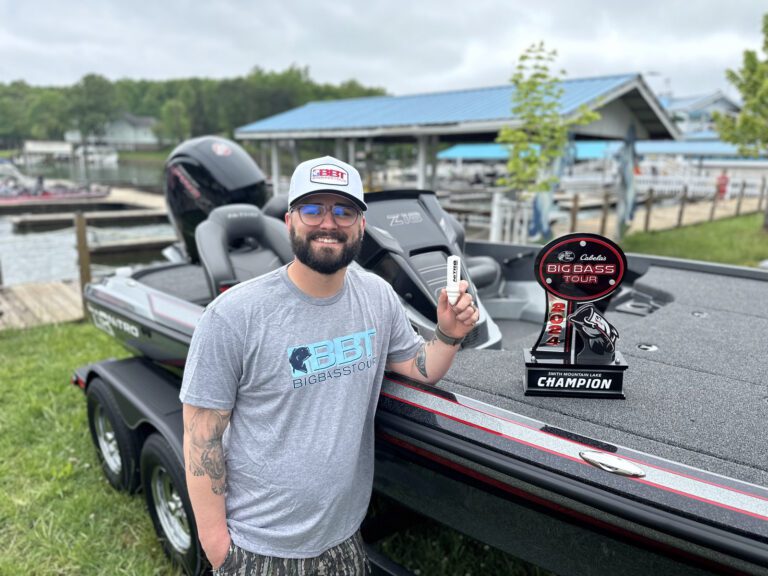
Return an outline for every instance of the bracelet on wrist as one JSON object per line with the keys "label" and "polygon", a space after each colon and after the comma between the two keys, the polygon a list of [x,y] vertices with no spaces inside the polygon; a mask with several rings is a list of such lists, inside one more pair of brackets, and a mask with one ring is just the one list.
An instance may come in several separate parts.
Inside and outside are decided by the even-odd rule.
{"label": "bracelet on wrist", "polygon": [[451,346],[460,345],[463,341],[465,337],[458,338],[454,338],[447,335],[440,329],[439,325],[436,325],[435,330],[435,337],[439,340]]}

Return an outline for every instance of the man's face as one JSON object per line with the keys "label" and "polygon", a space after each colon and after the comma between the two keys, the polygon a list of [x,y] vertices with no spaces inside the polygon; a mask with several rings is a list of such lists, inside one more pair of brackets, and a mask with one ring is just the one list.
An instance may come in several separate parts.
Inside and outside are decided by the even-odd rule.
{"label": "man's face", "polygon": [[[286,216],[293,250],[297,260],[319,273],[330,275],[349,265],[359,253],[361,247],[364,227],[364,217],[360,213],[353,225],[341,227],[331,214],[333,206],[343,206],[356,211],[358,210],[352,201],[338,195],[321,193],[302,198]],[[300,205],[312,205],[311,216],[299,214]],[[322,220],[314,225],[314,221],[318,219],[317,212],[323,212]],[[304,223],[311,220],[311,224]]]}

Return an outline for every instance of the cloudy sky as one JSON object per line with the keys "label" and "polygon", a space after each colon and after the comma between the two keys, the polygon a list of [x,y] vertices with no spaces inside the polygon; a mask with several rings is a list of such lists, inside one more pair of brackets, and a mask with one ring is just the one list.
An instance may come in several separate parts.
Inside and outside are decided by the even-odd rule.
{"label": "cloudy sky", "polygon": [[261,0],[152,0],[0,0],[0,83],[22,79],[34,85],[67,85],[92,72],[115,78],[233,77],[246,74],[253,66],[280,71],[293,64],[308,67],[314,81],[337,83],[351,78],[401,94],[506,84],[519,54],[529,45],[540,40],[560,53],[557,63],[570,78],[642,71],[652,88],[685,96],[720,89],[735,95],[725,80],[724,69],[740,67],[743,49],[761,49],[761,16],[768,8],[755,1],[729,0],[614,2],[607,0],[407,0]]}

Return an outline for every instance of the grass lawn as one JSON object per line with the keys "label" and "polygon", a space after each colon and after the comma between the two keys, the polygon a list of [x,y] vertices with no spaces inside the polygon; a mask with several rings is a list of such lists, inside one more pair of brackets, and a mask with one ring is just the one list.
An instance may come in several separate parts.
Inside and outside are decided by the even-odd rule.
{"label": "grass lawn", "polygon": [[125,356],[125,352],[105,335],[86,324],[69,324],[18,331],[12,330],[0,332],[0,494],[0,540],[3,544],[0,560],[0,574],[59,575],[91,574],[158,575],[179,574],[166,559],[157,541],[142,498],[117,493],[103,477],[88,431],[85,400],[82,391],[68,383],[74,367],[104,358]]}
{"label": "grass lawn", "polygon": [[763,229],[763,214],[752,214],[746,216],[734,217],[672,230],[633,234],[626,237],[621,243],[622,249],[627,252],[632,252],[748,266],[755,266],[768,258],[768,234]]}
{"label": "grass lawn", "polygon": [[[49,575],[119,575],[142,576],[179,575],[179,571],[170,565],[158,543],[142,495],[130,496],[115,491],[103,477],[88,430],[85,398],[82,391],[68,383],[75,367],[107,358],[127,356],[122,347],[87,323],[79,323],[0,332],[0,495],[0,541],[4,542],[0,556],[0,574]],[[381,546],[386,553],[422,576],[462,576],[482,573],[519,575],[545,573],[436,524],[425,524],[385,540]]]}
{"label": "grass lawn", "polygon": [[9,159],[15,157],[19,150],[13,149],[10,150],[0,150],[0,158],[7,158]]}

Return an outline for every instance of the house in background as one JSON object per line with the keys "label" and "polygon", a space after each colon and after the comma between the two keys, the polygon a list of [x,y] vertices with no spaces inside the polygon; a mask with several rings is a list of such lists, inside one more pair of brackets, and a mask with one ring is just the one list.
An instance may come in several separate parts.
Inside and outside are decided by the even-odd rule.
{"label": "house in background", "polygon": [[719,91],[711,93],[689,97],[659,96],[659,100],[666,111],[673,119],[686,139],[702,139],[701,134],[714,134],[714,138],[717,139],[713,117],[714,112],[736,116],[742,107],[738,103]]}
{"label": "house in background", "polygon": [[[98,138],[92,136],[88,138],[88,143],[95,144],[95,143],[107,145],[119,150],[154,150],[162,147],[163,142],[154,132],[153,128],[158,122],[156,118],[137,116],[129,113],[125,113],[118,118],[107,123],[104,131],[104,135]],[[70,130],[65,133],[65,141],[75,144],[81,144],[80,130]]]}

